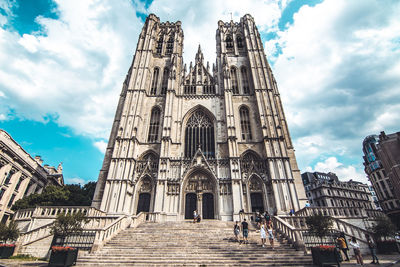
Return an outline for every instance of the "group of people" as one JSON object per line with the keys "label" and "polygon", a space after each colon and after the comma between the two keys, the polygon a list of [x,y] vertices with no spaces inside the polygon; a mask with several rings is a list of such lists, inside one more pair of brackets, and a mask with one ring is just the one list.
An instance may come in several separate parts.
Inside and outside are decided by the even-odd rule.
{"label": "group of people", "polygon": [[[274,235],[273,231],[271,218],[267,211],[263,214],[257,213],[255,220],[256,223],[260,233],[262,247],[265,247],[266,243],[267,235],[272,249],[274,249]],[[240,226],[238,221],[237,220],[234,226],[234,234],[236,239],[239,243],[248,244],[249,225],[245,218],[244,218]],[[243,239],[243,241],[240,240],[240,231],[242,231]]]}
{"label": "group of people", "polygon": [[[355,237],[353,237],[349,240],[349,244],[353,249],[353,250],[357,263],[358,264],[363,266],[364,264],[363,259],[361,254],[360,245],[357,241]],[[346,241],[344,233],[341,233],[337,238],[337,244],[339,248],[347,259],[344,260],[349,261],[348,251],[349,249],[348,245]],[[376,244],[371,237],[367,234],[366,233],[366,237],[369,249],[372,257],[373,262],[372,260],[371,264],[379,264],[379,261],[376,254]]]}

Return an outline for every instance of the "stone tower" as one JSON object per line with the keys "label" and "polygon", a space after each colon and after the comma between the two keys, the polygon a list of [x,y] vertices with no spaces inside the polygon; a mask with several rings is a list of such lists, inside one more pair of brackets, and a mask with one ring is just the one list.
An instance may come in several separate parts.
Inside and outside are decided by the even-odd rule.
{"label": "stone tower", "polygon": [[216,37],[217,44],[217,58],[212,67],[205,62],[200,45],[196,54],[194,63],[187,67],[182,58],[183,46],[183,33],[180,22],[172,23],[161,23],[158,17],[152,14],[147,18],[139,39],[135,55],[123,86],[102,168],[100,172],[92,205],[111,214],[133,214],[141,211],[158,212],[165,214],[169,220],[191,219],[196,208],[204,219],[237,220],[240,209],[246,212],[265,211],[281,214],[304,207],[306,199],[276,82],[267,61],[259,34],[252,17],[248,15],[243,16],[239,23],[219,21]]}

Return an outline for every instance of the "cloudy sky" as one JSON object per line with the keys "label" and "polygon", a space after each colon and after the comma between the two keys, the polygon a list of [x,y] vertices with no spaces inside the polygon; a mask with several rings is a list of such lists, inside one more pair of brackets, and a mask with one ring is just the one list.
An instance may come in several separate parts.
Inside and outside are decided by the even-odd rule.
{"label": "cloudy sky", "polygon": [[400,131],[400,1],[349,0],[264,0],[230,1],[208,0],[199,1],[163,0],[146,1],[132,0],[34,0],[0,0],[0,128],[5,130],[32,155],[41,155],[46,164],[55,165],[63,161],[65,181],[69,183],[82,183],[97,179],[122,84],[133,57],[139,33],[148,14],[155,13],[163,21],[181,21],[185,36],[184,57],[186,62],[193,60],[198,44],[202,46],[206,61],[215,62],[215,32],[218,20],[229,21],[232,17],[235,22],[247,12],[254,17],[262,38],[267,56],[278,83],[301,171],[334,171],[342,180],[351,179],[366,181],[363,171],[361,145],[365,136],[383,131],[389,133]]}

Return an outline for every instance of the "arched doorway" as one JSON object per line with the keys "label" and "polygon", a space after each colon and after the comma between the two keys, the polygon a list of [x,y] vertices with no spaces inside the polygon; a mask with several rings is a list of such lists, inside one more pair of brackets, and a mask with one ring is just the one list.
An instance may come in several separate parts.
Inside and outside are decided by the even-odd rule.
{"label": "arched doorway", "polygon": [[214,197],[212,193],[204,193],[202,197],[202,207],[203,219],[214,219]]}
{"label": "arched doorway", "polygon": [[187,193],[185,199],[185,219],[193,219],[193,213],[197,208],[197,195],[194,193]]}
{"label": "arched doorway", "polygon": [[198,212],[202,219],[215,219],[216,203],[215,196],[216,188],[215,184],[209,174],[205,171],[199,170],[191,174],[184,185],[184,211],[185,219],[193,219],[193,212],[196,208]]}
{"label": "arched doorway", "polygon": [[250,178],[249,184],[250,198],[251,207],[251,211],[254,212],[258,211],[260,212],[264,212],[265,208],[264,206],[264,202],[263,185],[260,179],[254,175]]}
{"label": "arched doorway", "polygon": [[153,186],[151,178],[147,175],[143,177],[138,185],[139,187],[137,193],[137,199],[136,214],[140,213],[141,212],[149,212],[151,211],[153,194],[154,194]]}
{"label": "arched doorway", "polygon": [[149,193],[140,193],[137,207],[137,213],[135,214],[139,214],[141,212],[149,212],[150,210],[150,206],[151,194]]}

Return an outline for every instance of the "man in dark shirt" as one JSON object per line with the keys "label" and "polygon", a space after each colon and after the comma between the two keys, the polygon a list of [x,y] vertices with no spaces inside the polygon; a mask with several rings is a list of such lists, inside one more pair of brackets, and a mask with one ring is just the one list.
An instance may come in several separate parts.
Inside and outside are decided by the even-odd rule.
{"label": "man in dark shirt", "polygon": [[244,244],[248,243],[248,222],[247,224],[245,217],[242,223],[241,222],[242,228],[243,238],[243,242]]}

